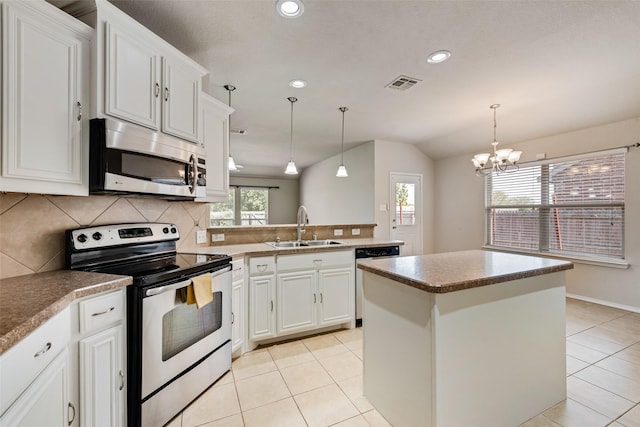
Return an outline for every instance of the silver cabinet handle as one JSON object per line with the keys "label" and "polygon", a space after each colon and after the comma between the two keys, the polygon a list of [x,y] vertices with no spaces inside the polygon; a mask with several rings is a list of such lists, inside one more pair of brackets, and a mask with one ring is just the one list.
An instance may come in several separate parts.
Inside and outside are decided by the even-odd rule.
{"label": "silver cabinet handle", "polygon": [[106,310],[101,312],[93,313],[90,315],[93,317],[100,316],[106,314],[107,314],[112,311],[116,309],[114,308],[116,307],[112,306],[110,308]]}
{"label": "silver cabinet handle", "polygon": [[47,342],[43,349],[35,353],[33,357],[36,358],[41,356],[48,352],[51,348],[52,347],[52,343],[51,342]]}
{"label": "silver cabinet handle", "polygon": [[323,261],[323,259],[315,259],[314,258],[313,263],[319,266],[322,265]]}
{"label": "silver cabinet handle", "polygon": [[77,104],[78,112],[77,121],[81,121],[82,115],[82,106],[80,102],[78,100]]}
{"label": "silver cabinet handle", "polygon": [[313,301],[315,305],[316,302],[316,295],[314,292],[313,297]]}
{"label": "silver cabinet handle", "polygon": [[323,295],[324,294],[320,293],[320,303],[323,303]]}
{"label": "silver cabinet handle", "polygon": [[231,320],[231,324],[234,324],[235,322],[235,317],[233,312],[231,314],[232,316]]}
{"label": "silver cabinet handle", "polygon": [[165,101],[168,101],[169,97],[169,90],[166,86],[165,88]]}
{"label": "silver cabinet handle", "polygon": [[158,98],[159,96],[160,91],[160,87],[158,83],[156,81],[155,86],[155,97]]}
{"label": "silver cabinet handle", "polygon": [[[76,414],[76,410],[74,406],[71,402],[68,402],[68,425],[70,426],[73,422],[75,419]],[[72,410],[72,414],[71,418],[69,418],[69,410]]]}
{"label": "silver cabinet handle", "polygon": [[124,375],[121,369],[119,372],[119,375],[121,382],[119,389],[119,391],[122,391],[124,387]]}
{"label": "silver cabinet handle", "polygon": [[273,312],[274,304],[273,305],[273,300],[271,300],[270,303],[270,311]]}
{"label": "silver cabinet handle", "polygon": [[261,272],[263,272],[267,270],[267,266],[269,265],[265,264],[259,264],[255,266],[257,267],[257,269]]}

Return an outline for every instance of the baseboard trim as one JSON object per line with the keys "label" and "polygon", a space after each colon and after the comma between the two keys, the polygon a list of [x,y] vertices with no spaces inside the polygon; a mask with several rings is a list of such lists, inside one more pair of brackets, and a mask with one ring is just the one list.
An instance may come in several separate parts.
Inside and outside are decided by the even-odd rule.
{"label": "baseboard trim", "polygon": [[640,307],[629,306],[621,304],[613,303],[609,301],[593,298],[570,293],[566,293],[567,297],[584,301],[598,304],[611,307],[620,309],[636,313],[640,313]]}

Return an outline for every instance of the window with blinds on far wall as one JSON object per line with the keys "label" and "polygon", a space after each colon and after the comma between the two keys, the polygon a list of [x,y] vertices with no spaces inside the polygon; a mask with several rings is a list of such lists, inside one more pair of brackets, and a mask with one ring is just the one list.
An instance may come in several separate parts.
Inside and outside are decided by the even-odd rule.
{"label": "window with blinds on far wall", "polygon": [[612,150],[604,154],[575,156],[571,158],[551,160],[521,166],[518,171],[486,176],[486,244],[494,247],[526,252],[540,252],[600,260],[624,260],[625,150]]}

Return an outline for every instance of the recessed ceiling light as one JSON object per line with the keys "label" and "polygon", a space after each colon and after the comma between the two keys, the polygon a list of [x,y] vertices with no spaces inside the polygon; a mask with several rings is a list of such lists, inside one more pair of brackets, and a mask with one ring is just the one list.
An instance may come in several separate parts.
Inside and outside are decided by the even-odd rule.
{"label": "recessed ceiling light", "polygon": [[276,8],[279,14],[286,18],[296,18],[302,15],[304,11],[304,5],[301,0],[277,0],[276,4]]}
{"label": "recessed ceiling light", "polygon": [[289,86],[295,88],[303,88],[307,86],[307,82],[303,80],[299,79],[295,79],[289,82]]}
{"label": "recessed ceiling light", "polygon": [[447,50],[440,50],[430,54],[426,60],[430,63],[441,63],[447,61],[451,56],[451,52]]}

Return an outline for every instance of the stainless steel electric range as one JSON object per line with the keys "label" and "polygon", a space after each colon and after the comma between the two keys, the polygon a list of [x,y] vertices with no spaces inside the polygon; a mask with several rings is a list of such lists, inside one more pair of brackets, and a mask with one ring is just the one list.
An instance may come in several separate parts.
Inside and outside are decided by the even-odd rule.
{"label": "stainless steel electric range", "polygon": [[[179,235],[176,225],[165,223],[133,223],[96,226],[69,230],[66,234],[66,265],[68,269],[127,275],[133,276],[133,284],[127,288],[127,418],[129,426],[162,426],[183,409],[231,367],[231,260],[230,256],[176,252],[176,245]],[[213,301],[199,308],[194,304],[188,304],[186,295],[193,278],[211,273]]]}

